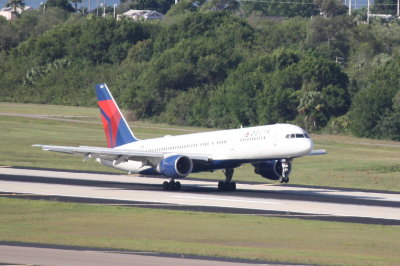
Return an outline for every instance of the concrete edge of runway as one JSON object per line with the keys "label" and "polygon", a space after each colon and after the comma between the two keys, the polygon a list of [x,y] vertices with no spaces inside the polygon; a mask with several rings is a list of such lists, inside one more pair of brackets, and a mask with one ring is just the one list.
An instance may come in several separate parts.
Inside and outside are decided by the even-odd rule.
{"label": "concrete edge of runway", "polygon": [[[344,191],[349,192],[364,192],[394,194],[400,194],[400,191],[380,190],[356,188],[342,187],[318,186],[309,185],[291,184],[284,184],[284,186],[289,187],[302,188],[325,189],[335,189]],[[52,168],[36,167],[14,166],[0,165],[0,167],[6,167],[18,169],[35,170],[41,170],[59,172],[82,173],[96,174],[119,175],[128,175],[127,173],[121,172],[119,173],[103,171],[92,171],[80,170],[62,169]],[[241,184],[246,184],[253,185],[251,184],[268,185],[283,185],[279,183],[267,183],[267,181],[263,182],[264,178],[260,177],[260,181],[239,181],[235,180],[236,183]],[[218,179],[210,179],[190,177],[185,178],[181,180],[205,181],[212,182],[218,182],[224,178]],[[160,176],[145,176],[143,177],[150,178],[160,178]]]}
{"label": "concrete edge of runway", "polygon": [[135,201],[131,201],[108,199],[89,198],[81,197],[54,196],[38,195],[18,193],[12,193],[14,194],[0,192],[0,197],[34,200],[41,200],[63,202],[71,203],[94,204],[109,206],[132,207],[157,209],[183,211],[203,212],[214,213],[221,213],[243,215],[266,216],[266,217],[285,218],[320,221],[353,223],[379,225],[400,226],[400,221],[398,220],[361,217],[322,215],[307,214],[294,212],[271,211],[251,209],[233,208],[222,207],[200,206],[178,205],[163,203],[154,203]]}

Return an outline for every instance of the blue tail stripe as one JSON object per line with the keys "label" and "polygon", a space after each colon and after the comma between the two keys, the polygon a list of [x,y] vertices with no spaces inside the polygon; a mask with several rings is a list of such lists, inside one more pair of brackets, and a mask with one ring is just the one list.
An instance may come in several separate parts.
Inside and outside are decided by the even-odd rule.
{"label": "blue tail stripe", "polygon": [[116,146],[124,145],[124,144],[132,142],[137,141],[130,132],[130,131],[125,122],[122,118],[119,123],[116,141]]}
{"label": "blue tail stripe", "polygon": [[[108,118],[108,115],[104,112],[102,108],[99,108],[100,110],[101,115],[106,119],[109,125],[111,124],[111,120],[109,116]],[[108,129],[110,138],[110,142],[112,142],[113,138],[112,137],[112,130],[111,125]],[[112,143],[111,144],[112,146]]]}
{"label": "blue tail stripe", "polygon": [[107,142],[109,147],[115,147],[123,145],[129,143],[134,142],[138,140],[133,134],[114,99],[106,84],[102,83],[96,85],[96,93],[101,114],[103,118],[103,126],[106,134]]}
{"label": "blue tail stripe", "polygon": [[103,84],[97,84],[96,87],[96,93],[98,101],[108,100],[112,100],[112,97],[110,93],[105,88],[105,84],[101,83]]}

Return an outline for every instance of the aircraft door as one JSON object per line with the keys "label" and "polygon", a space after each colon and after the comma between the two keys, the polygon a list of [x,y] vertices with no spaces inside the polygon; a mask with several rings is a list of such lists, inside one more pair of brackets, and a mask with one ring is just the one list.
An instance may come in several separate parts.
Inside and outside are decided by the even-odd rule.
{"label": "aircraft door", "polygon": [[271,133],[273,134],[271,134],[272,136],[272,142],[273,146],[277,146],[278,138],[278,133],[275,128]]}

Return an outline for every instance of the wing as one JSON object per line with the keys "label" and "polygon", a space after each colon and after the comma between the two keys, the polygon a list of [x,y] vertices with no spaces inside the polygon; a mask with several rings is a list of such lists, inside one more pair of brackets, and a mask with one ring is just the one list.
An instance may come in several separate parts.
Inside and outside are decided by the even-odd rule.
{"label": "wing", "polygon": [[325,149],[321,149],[319,150],[313,150],[307,155],[322,155],[327,154],[326,150]]}
{"label": "wing", "polygon": [[[35,144],[34,147],[41,147],[45,151],[50,151],[63,153],[80,155],[84,157],[84,161],[90,158],[99,158],[112,161],[114,165],[117,165],[128,160],[139,161],[146,165],[157,166],[163,159],[172,155],[172,153],[148,152],[144,151],[108,148],[85,146],[74,147],[68,146],[61,146],[47,145]],[[183,155],[188,157],[193,160],[206,161],[211,161],[210,156],[201,154],[179,153],[179,155]]]}

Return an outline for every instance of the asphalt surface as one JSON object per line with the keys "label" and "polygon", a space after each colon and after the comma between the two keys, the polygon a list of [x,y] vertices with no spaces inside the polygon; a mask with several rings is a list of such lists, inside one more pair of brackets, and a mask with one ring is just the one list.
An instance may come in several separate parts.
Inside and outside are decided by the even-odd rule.
{"label": "asphalt surface", "polygon": [[163,179],[155,178],[99,173],[85,173],[77,171],[57,171],[45,169],[30,169],[3,167],[0,170],[0,196],[7,197],[52,200],[75,202],[130,206],[136,207],[215,212],[282,217],[360,223],[394,225],[400,225],[400,193],[367,191],[347,189],[281,185],[266,185],[254,183],[238,183],[236,192],[219,192],[215,181],[185,179],[181,181],[182,191],[162,191],[161,186]]}

